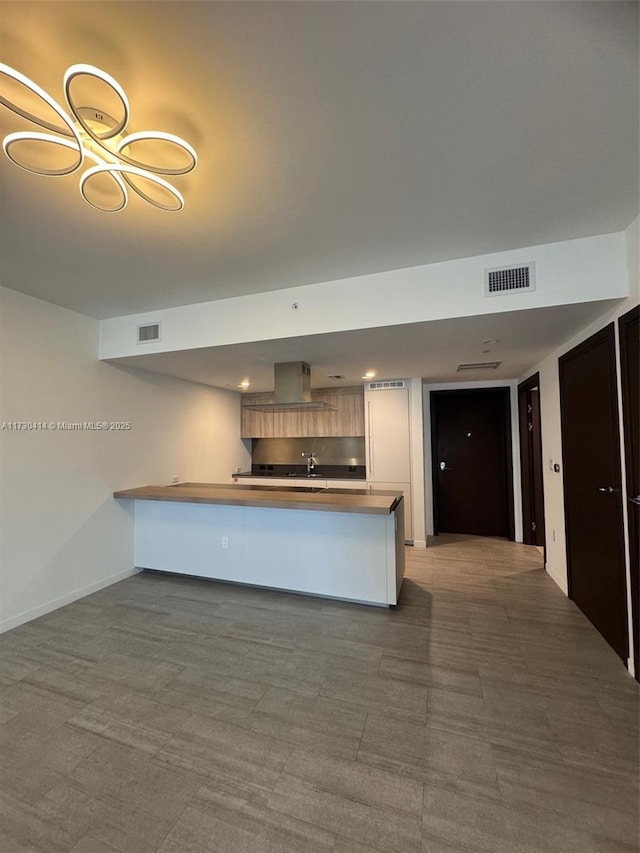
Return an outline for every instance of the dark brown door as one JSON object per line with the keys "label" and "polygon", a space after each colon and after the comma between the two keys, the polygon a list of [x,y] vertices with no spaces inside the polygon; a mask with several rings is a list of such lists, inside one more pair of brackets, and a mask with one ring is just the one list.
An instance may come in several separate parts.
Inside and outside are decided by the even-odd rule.
{"label": "dark brown door", "polygon": [[545,538],[542,446],[541,439],[541,428],[539,375],[536,374],[520,384],[518,388],[522,494],[523,518],[523,542],[530,545],[545,546]]}
{"label": "dark brown door", "polygon": [[626,663],[628,653],[628,636],[621,479],[614,326],[611,324],[559,359],[564,487],[569,595]]}
{"label": "dark brown door", "polygon": [[509,388],[431,392],[433,477],[434,485],[434,518],[435,532],[462,533],[484,536],[513,538],[513,502]]}
{"label": "dark brown door", "polygon": [[640,424],[640,308],[636,307],[619,319],[620,347],[624,432],[627,492],[627,505],[629,529],[629,547],[635,677],[640,682]]}

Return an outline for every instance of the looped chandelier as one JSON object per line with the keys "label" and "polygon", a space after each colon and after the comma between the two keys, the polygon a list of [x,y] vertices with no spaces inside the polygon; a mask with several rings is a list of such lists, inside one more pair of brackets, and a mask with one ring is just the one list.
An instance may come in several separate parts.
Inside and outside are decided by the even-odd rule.
{"label": "looped chandelier", "polygon": [[[130,110],[126,94],[116,80],[98,68],[85,64],[73,64],[64,74],[64,93],[69,112],[65,111],[49,94],[23,74],[0,62],[0,82],[12,86],[13,97],[0,86],[0,103],[19,115],[50,132],[24,131],[10,133],[3,139],[2,148],[12,162],[29,172],[50,177],[57,177],[80,172],[79,189],[84,200],[93,207],[106,212],[119,212],[127,206],[130,190],[158,209],[171,212],[183,210],[184,196],[165,178],[185,175],[197,166],[197,155],[192,146],[178,136],[160,131],[127,132]],[[110,102],[114,100],[118,104],[115,118],[97,107],[78,104],[75,92],[81,77],[110,88]],[[147,162],[148,150],[156,153],[155,162]],[[53,155],[64,160],[52,167],[50,160]],[[39,105],[27,108],[22,103]],[[135,154],[142,148],[143,155]]]}

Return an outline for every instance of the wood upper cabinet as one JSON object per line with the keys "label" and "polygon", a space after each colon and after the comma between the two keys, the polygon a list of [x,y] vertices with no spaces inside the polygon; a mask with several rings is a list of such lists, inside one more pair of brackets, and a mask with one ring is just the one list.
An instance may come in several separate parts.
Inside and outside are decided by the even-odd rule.
{"label": "wood upper cabinet", "polygon": [[312,400],[323,400],[335,407],[336,411],[318,412],[309,411],[289,412],[267,412],[253,411],[246,408],[249,404],[273,402],[273,393],[247,393],[242,395],[241,410],[241,436],[245,438],[284,437],[365,436],[364,409],[364,391],[362,386],[322,389],[313,389],[311,393]]}
{"label": "wood upper cabinet", "polygon": [[312,390],[312,400],[323,400],[335,407],[336,411],[305,413],[304,417],[311,415],[311,421],[308,425],[316,431],[300,434],[312,436],[364,436],[365,432],[364,407],[364,390],[362,386],[349,387],[318,389]]}
{"label": "wood upper cabinet", "polygon": [[267,414],[263,412],[255,411],[245,408],[247,404],[268,403],[273,402],[273,393],[253,393],[249,394],[243,394],[241,402],[241,438],[264,437],[275,437],[274,428],[275,415]]}

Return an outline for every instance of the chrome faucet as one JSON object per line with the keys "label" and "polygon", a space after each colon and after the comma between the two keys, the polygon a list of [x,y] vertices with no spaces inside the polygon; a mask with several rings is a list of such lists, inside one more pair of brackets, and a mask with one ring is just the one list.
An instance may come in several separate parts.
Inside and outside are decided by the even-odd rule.
{"label": "chrome faucet", "polygon": [[312,474],[315,469],[316,465],[316,461],[314,457],[312,452],[302,451],[301,455],[306,458],[307,472],[308,476]]}

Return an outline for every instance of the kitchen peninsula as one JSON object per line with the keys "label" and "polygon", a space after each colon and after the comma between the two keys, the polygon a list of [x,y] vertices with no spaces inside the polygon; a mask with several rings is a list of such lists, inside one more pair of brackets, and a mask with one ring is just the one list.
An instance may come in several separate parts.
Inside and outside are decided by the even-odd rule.
{"label": "kitchen peninsula", "polygon": [[148,486],[115,492],[114,498],[134,501],[135,535],[134,560],[136,567],[261,586],[385,606],[396,605],[404,573],[404,502],[401,492],[385,490],[231,484],[188,483],[169,486]]}

